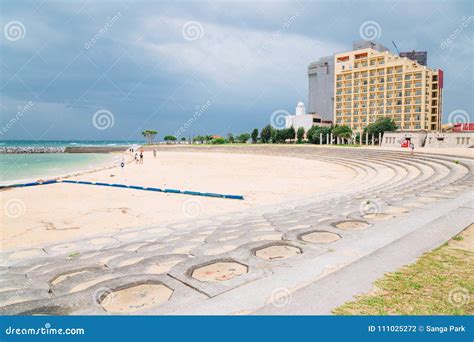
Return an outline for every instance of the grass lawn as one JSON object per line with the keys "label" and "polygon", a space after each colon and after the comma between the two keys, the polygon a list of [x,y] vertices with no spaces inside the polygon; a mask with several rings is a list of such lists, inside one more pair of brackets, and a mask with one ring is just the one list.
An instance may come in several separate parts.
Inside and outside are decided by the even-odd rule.
{"label": "grass lawn", "polygon": [[446,243],[434,250],[423,255],[413,264],[406,266],[395,272],[386,274],[383,278],[376,281],[374,291],[368,294],[358,296],[355,301],[347,302],[332,312],[339,315],[474,315],[474,223],[469,227]]}

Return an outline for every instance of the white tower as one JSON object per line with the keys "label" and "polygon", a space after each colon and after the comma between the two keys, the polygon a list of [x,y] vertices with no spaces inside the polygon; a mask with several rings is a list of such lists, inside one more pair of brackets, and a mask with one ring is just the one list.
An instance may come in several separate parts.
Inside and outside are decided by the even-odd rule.
{"label": "white tower", "polygon": [[304,115],[306,114],[305,111],[305,107],[303,102],[298,102],[297,107],[296,105],[295,113],[298,117],[300,115]]}

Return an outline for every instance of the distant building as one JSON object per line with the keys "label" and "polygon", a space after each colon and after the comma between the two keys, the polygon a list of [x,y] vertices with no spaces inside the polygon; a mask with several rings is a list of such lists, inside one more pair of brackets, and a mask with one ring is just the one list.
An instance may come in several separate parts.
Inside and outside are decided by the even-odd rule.
{"label": "distant building", "polygon": [[335,124],[350,126],[355,131],[362,131],[370,122],[374,122],[378,118],[391,117],[402,131],[437,131],[441,129],[443,74],[442,70],[428,68],[406,58],[402,58],[387,51],[381,52],[370,48],[335,54],[335,103],[334,120]]}
{"label": "distant building", "polygon": [[399,55],[401,57],[405,57],[413,61],[415,61],[419,64],[425,66],[427,66],[427,51],[416,51],[414,50],[410,52],[400,52]]}
{"label": "distant building", "polygon": [[308,107],[309,113],[317,113],[322,119],[333,121],[334,101],[334,60],[333,56],[321,57],[317,62],[311,63],[308,68],[309,89],[308,98]]}
{"label": "distant building", "polygon": [[[315,114],[324,121],[333,121],[334,115],[334,55],[322,57],[317,61],[309,64],[308,71],[308,112],[311,114]],[[362,40],[353,42],[353,50],[358,50],[368,48],[370,48],[380,52],[389,51],[389,49],[378,43],[371,41]]]}
{"label": "distant building", "polygon": [[446,148],[470,148],[474,147],[474,132],[470,131],[454,132],[428,132],[424,131],[408,132],[385,132],[382,141],[382,147],[404,147],[408,148],[412,142],[416,148],[421,147]]}
{"label": "distant building", "polygon": [[315,114],[306,114],[305,106],[303,102],[299,102],[295,109],[295,115],[290,115],[286,117],[286,128],[294,127],[296,130],[302,126],[305,130],[306,133],[311,127],[316,126],[330,126],[332,123],[332,121],[324,120],[319,116]]}

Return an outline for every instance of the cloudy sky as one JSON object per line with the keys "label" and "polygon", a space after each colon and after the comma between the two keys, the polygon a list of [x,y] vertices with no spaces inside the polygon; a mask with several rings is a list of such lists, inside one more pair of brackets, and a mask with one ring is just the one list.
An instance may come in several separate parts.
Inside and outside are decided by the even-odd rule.
{"label": "cloudy sky", "polygon": [[361,39],[361,27],[370,26],[362,35],[370,35],[393,50],[392,39],[400,50],[428,50],[428,66],[445,70],[444,109],[444,122],[453,111],[467,112],[473,122],[473,40],[474,15],[471,1],[319,1],[263,2],[101,1],[1,1],[0,91],[1,139],[140,139],[142,129],[158,129],[160,137],[180,131],[184,135],[242,133],[267,124],[275,110],[293,111],[298,100],[307,104],[307,65],[323,56],[350,49],[352,41]]}

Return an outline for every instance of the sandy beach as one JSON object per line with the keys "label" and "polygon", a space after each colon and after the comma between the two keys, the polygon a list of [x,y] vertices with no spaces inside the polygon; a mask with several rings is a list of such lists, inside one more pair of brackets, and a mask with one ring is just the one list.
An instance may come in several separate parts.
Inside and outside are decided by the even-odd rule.
{"label": "sandy beach", "polygon": [[204,151],[184,152],[169,149],[169,151],[159,151],[156,159],[150,151],[145,151],[144,165],[128,163],[123,170],[118,165],[114,168],[86,174],[71,179],[186,190],[244,195],[245,201],[209,198],[124,189],[62,183],[35,187],[11,189],[0,193],[7,213],[9,206],[16,206],[15,215],[5,215],[1,223],[1,246],[4,251],[13,249],[30,247],[100,234],[104,232],[117,231],[131,227],[148,226],[199,218],[276,203],[289,201],[330,191],[349,184],[355,175],[351,169],[331,163],[287,157],[208,152]]}

